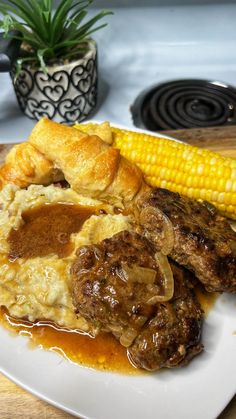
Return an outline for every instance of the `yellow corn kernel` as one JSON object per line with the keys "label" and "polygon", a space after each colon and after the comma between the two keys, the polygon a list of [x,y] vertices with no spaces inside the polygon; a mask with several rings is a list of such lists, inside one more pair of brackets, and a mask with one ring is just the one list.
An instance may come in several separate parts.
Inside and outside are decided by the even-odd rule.
{"label": "yellow corn kernel", "polygon": [[[150,186],[166,188],[174,192],[178,192],[192,198],[206,200],[212,203],[227,216],[236,219],[236,159],[228,158],[220,155],[209,150],[196,147],[163,138],[159,138],[155,136],[121,129],[115,127],[111,127],[113,138],[113,146],[120,149],[122,155],[140,167],[143,172],[145,180]],[[94,130],[95,124],[84,124],[76,126],[86,132]]]}

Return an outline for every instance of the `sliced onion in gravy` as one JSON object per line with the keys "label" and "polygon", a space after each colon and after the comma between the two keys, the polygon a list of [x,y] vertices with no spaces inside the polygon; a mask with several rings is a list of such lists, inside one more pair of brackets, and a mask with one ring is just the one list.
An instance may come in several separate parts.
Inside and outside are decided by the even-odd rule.
{"label": "sliced onion in gravy", "polygon": [[147,302],[147,304],[153,305],[159,302],[164,302],[168,301],[173,297],[174,291],[174,280],[172,271],[166,255],[165,255],[160,252],[155,253],[155,257],[157,261],[162,275],[163,275],[164,281],[164,294],[162,295],[156,295],[150,298]]}
{"label": "sliced onion in gravy", "polygon": [[[152,230],[155,229],[155,223],[159,226],[161,221],[161,227],[163,230],[163,236],[164,236],[161,240],[161,252],[165,255],[170,254],[174,246],[174,234],[172,222],[170,220],[158,207],[148,206],[141,210],[140,217],[140,221],[141,225],[142,225],[148,229],[148,225],[150,225],[152,237],[152,239],[154,234]],[[158,242],[158,235],[155,240]],[[159,233],[155,232],[155,236]]]}
{"label": "sliced onion in gravy", "polygon": [[125,279],[127,281],[137,282],[147,284],[153,284],[155,281],[156,275],[156,271],[153,269],[145,267],[142,267],[134,264],[130,266],[128,266],[128,264],[124,262],[121,263],[122,268],[122,272]]}
{"label": "sliced onion in gravy", "polygon": [[122,346],[128,347],[132,344],[134,340],[137,336],[138,335],[138,331],[135,329],[131,327],[130,327],[124,331],[120,338],[120,342]]}

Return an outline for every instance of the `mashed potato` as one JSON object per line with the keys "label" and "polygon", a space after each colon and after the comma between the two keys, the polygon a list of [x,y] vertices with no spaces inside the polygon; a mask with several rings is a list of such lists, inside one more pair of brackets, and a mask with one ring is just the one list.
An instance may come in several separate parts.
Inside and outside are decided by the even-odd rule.
{"label": "mashed potato", "polygon": [[71,189],[63,189],[51,185],[47,187],[32,185],[25,191],[13,185],[7,185],[0,193],[0,305],[4,305],[12,316],[26,318],[31,321],[47,319],[53,321],[61,326],[88,331],[88,324],[83,318],[75,314],[72,303],[71,288],[70,267],[75,255],[75,251],[80,246],[98,242],[123,230],[132,228],[129,218],[120,214],[114,214],[112,206],[102,205],[108,214],[90,216],[84,223],[80,231],[71,235],[71,240],[75,248],[69,256],[60,258],[55,254],[27,259],[20,258],[13,262],[8,259],[9,247],[8,236],[12,228],[17,229],[23,224],[22,213],[28,210],[47,204],[64,203],[99,207],[102,202],[80,196]]}

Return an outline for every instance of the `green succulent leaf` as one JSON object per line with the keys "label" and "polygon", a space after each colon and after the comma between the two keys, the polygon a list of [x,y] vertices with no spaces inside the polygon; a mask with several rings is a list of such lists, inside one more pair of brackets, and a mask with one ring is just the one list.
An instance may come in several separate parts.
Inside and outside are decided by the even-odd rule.
{"label": "green succulent leaf", "polygon": [[16,69],[14,77],[14,83],[16,82],[19,75],[22,69],[22,65],[25,63],[32,61],[35,61],[35,58],[33,57],[26,57],[28,58],[23,58],[17,59],[16,64]]}
{"label": "green succulent leaf", "polygon": [[46,75],[47,73],[47,69],[46,64],[44,58],[44,56],[47,51],[47,49],[44,49],[40,50],[40,48],[37,52],[37,54],[40,64],[40,66],[42,70]]}
{"label": "green succulent leaf", "polygon": [[[2,0],[0,3],[0,13],[4,16],[0,21],[0,28],[4,30],[6,37],[18,39],[22,41],[21,55],[16,64],[20,70],[26,61],[33,62],[46,72],[47,66],[60,59],[68,59],[84,52],[84,45],[92,33],[106,26],[106,23],[98,24],[99,21],[112,13],[105,9],[86,21],[89,7],[93,4],[93,0],[61,0],[55,11],[53,9],[53,0]],[[20,34],[15,35],[10,31],[17,30]]]}
{"label": "green succulent leaf", "polygon": [[7,15],[5,16],[4,16],[1,27],[4,31],[4,37],[8,37],[7,36],[9,32],[12,28],[13,18],[12,20],[11,16]]}

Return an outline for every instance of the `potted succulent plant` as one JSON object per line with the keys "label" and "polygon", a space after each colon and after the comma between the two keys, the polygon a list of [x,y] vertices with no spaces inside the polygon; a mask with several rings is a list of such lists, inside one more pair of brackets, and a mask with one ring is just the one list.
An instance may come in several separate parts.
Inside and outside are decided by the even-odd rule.
{"label": "potted succulent plant", "polygon": [[6,38],[20,39],[21,45],[18,56],[13,65],[11,71],[12,80],[20,107],[27,116],[34,119],[40,119],[43,115],[58,122],[71,123],[84,120],[96,105],[97,89],[97,47],[95,41],[91,39],[91,34],[104,27],[106,23],[96,24],[104,17],[112,12],[104,10],[94,16],[85,22],[84,21],[88,13],[88,8],[94,0],[61,0],[54,12],[52,0],[9,0],[0,2],[0,12],[3,17],[0,21],[0,26],[4,31]]}

